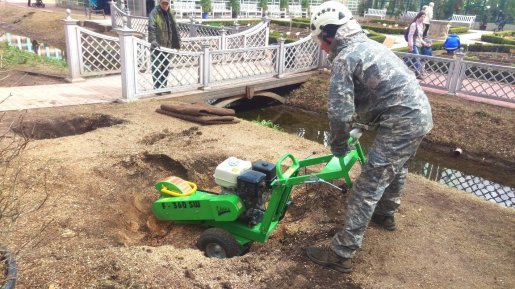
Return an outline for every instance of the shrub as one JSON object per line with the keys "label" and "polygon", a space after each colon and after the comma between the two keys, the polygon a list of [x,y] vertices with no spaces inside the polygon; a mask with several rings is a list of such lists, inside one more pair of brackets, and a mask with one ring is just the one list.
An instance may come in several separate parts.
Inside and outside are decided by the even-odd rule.
{"label": "shrub", "polygon": [[385,23],[389,25],[393,25],[397,23],[395,20],[386,20],[376,19],[372,19],[367,22],[372,23]]}
{"label": "shrub", "polygon": [[275,31],[269,33],[269,44],[276,44],[278,43],[278,39],[282,37],[285,38],[285,43],[291,43],[297,41],[297,39],[290,38],[286,38],[282,33]]}
{"label": "shrub", "polygon": [[310,19],[308,18],[292,18],[292,21],[295,22],[307,23],[309,26],[310,22]]}
{"label": "shrub", "polygon": [[[278,20],[275,19],[270,21],[272,22],[270,23],[275,24],[281,26],[289,27],[302,28],[309,28],[309,22],[305,23],[307,22],[292,21]],[[295,19],[297,19],[296,17]]]}
{"label": "shrub", "polygon": [[401,28],[397,27],[398,28],[393,27],[391,28],[387,27],[383,27],[367,25],[362,25],[362,28],[381,33],[388,34],[404,34],[405,28]]}
{"label": "shrub", "polygon": [[63,69],[67,67],[65,60],[61,61],[54,59],[39,56],[36,54],[21,50],[16,47],[8,45],[8,42],[0,42],[0,54],[4,54],[2,55],[1,62],[5,64],[22,64],[35,65],[39,64],[52,66],[58,69]]}
{"label": "shrub", "polygon": [[469,45],[465,46],[465,50],[479,52],[493,52],[510,53],[512,49],[513,50],[515,49],[515,45],[499,44],[486,44],[476,43]]}
{"label": "shrub", "polygon": [[368,35],[367,35],[369,39],[376,41],[380,43],[383,43],[386,38],[386,36],[377,32],[370,30],[368,30]]}
{"label": "shrub", "polygon": [[515,45],[515,40],[514,40],[507,38],[507,36],[509,37],[513,36],[514,32],[515,31],[502,31],[504,32],[499,32],[491,34],[485,34],[481,36],[481,40],[485,42],[500,44],[502,44]]}
{"label": "shrub", "polygon": [[467,33],[469,29],[468,27],[462,26],[458,26],[456,27],[451,27],[449,30],[449,34],[460,34]]}

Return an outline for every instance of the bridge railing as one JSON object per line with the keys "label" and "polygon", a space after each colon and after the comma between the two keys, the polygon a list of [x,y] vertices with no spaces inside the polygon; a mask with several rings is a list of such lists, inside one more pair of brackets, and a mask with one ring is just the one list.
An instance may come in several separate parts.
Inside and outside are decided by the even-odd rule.
{"label": "bridge railing", "polygon": [[[131,15],[129,10],[120,8],[116,2],[110,2],[112,28],[122,28],[124,19],[125,18],[127,23],[127,27],[134,29],[146,37],[148,34],[148,17],[136,16]],[[181,38],[219,36],[223,27],[217,27],[196,23],[194,19],[192,18],[189,23],[181,22],[177,22],[178,29],[181,36]],[[249,28],[248,26],[241,27],[237,24],[235,28],[226,30],[226,34],[230,35],[242,32]]]}
{"label": "bridge railing", "polygon": [[[127,29],[119,30],[122,55],[122,76],[123,98],[127,100],[133,100],[145,95],[164,92],[175,92],[196,89],[205,89],[230,82],[244,82],[251,80],[274,77],[280,78],[287,74],[316,69],[321,62],[320,51],[317,45],[308,37],[296,43],[285,45],[284,38],[280,40],[278,45],[224,50],[212,50],[210,44],[204,43],[200,52],[185,52],[167,48],[151,49],[149,44],[135,36],[135,31]],[[297,53],[286,53],[288,49]]]}
{"label": "bridge railing", "polygon": [[421,74],[420,84],[423,86],[444,90],[451,94],[456,94],[458,93],[509,102],[515,103],[515,67],[504,66],[467,61],[463,60],[464,54],[457,53],[455,59],[418,55],[408,53],[396,52],[397,56],[404,60],[407,66],[415,72]]}
{"label": "bridge railing", "polygon": [[[88,76],[116,73],[120,73],[120,38],[103,35],[78,26],[76,21],[69,16],[63,21],[65,24],[67,49],[68,61],[70,72],[70,79],[77,79]],[[220,50],[251,47],[267,46],[269,33],[269,19],[263,19],[265,20],[256,25],[250,27],[243,31],[227,36],[228,30],[222,29],[216,31],[221,34],[217,36],[211,36],[183,38],[181,42],[181,51],[185,51],[198,52],[203,50],[203,45],[208,43],[210,50]],[[133,31],[135,36],[141,38],[141,32],[135,29],[130,29],[127,16],[120,19],[125,22],[120,30],[129,29]]]}

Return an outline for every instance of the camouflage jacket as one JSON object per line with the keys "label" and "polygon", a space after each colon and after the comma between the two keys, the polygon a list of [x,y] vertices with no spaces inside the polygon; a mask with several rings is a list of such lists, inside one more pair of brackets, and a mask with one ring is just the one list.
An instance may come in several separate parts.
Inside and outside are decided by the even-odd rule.
{"label": "camouflage jacket", "polygon": [[416,137],[426,135],[432,127],[432,117],[430,105],[426,96],[417,81],[414,74],[396,55],[383,45],[367,38],[363,31],[344,38],[345,32],[339,29],[331,46],[333,61],[331,71],[331,77],[328,101],[328,113],[332,135],[338,138],[346,136],[354,113],[356,113],[359,122],[390,129],[395,135]]}
{"label": "camouflage jacket", "polygon": [[159,45],[164,47],[171,48],[180,49],[180,36],[175,19],[174,18],[170,9],[170,8],[165,12],[168,13],[170,22],[167,26],[163,10],[160,6],[156,6],[152,11],[149,16],[148,27],[148,41],[151,42],[156,41]]}

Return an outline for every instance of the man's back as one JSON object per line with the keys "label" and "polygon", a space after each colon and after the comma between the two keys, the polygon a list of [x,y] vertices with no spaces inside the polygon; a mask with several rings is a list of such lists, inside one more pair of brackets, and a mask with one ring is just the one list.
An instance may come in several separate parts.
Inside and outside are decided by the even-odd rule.
{"label": "man's back", "polygon": [[[404,123],[417,123],[417,127],[410,126],[405,128],[407,134],[422,135],[428,132],[432,126],[430,106],[426,96],[417,81],[413,72],[392,52],[384,46],[372,40],[362,34],[350,37],[334,60],[333,67],[333,84],[338,86],[338,79],[345,79],[346,74],[352,74],[352,80],[354,88],[353,110],[361,117],[360,121],[378,123],[385,126],[398,126]],[[346,83],[342,85],[350,85]]]}

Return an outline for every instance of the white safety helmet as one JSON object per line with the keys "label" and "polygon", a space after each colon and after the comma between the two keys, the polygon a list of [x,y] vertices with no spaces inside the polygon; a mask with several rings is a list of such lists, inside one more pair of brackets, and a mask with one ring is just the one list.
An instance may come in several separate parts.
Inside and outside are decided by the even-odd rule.
{"label": "white safety helmet", "polygon": [[334,25],[343,25],[349,21],[352,17],[352,13],[343,3],[336,1],[327,1],[318,6],[313,13],[311,17],[310,26],[311,31],[311,35],[316,41],[322,30],[325,25],[333,24]]}

